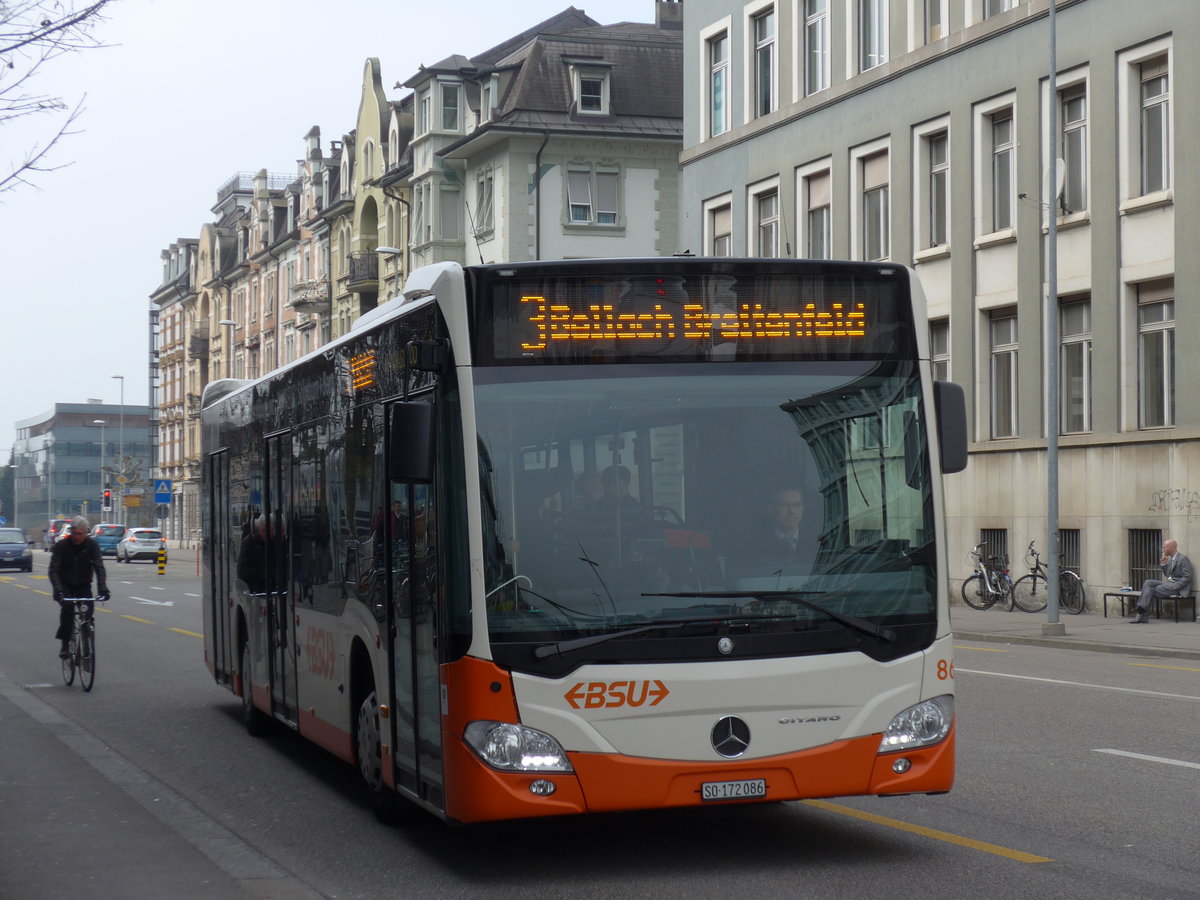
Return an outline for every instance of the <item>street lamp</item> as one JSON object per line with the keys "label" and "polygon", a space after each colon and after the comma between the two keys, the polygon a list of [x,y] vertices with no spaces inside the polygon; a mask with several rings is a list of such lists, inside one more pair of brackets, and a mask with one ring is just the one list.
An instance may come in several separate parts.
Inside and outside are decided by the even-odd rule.
{"label": "street lamp", "polygon": [[[124,495],[124,488],[126,480],[125,471],[124,432],[124,385],[125,375],[115,375],[110,377],[120,381],[120,423],[119,427],[118,482],[121,486],[122,498]],[[126,524],[124,503],[122,499],[120,518],[120,524]]]}
{"label": "street lamp", "polygon": [[[228,346],[223,348],[223,352],[226,357],[226,378],[233,378],[233,333],[231,329],[228,336]],[[234,320],[230,319],[222,319],[217,323],[221,326],[226,326],[232,329],[237,327],[238,323]]]}
{"label": "street lamp", "polygon": [[[104,468],[104,461],[106,449],[105,440],[105,432],[106,420],[100,419],[95,419],[91,424],[100,426],[100,443],[99,466],[99,473],[102,493],[104,491],[106,483]],[[104,504],[102,498],[101,505],[102,512]]]}

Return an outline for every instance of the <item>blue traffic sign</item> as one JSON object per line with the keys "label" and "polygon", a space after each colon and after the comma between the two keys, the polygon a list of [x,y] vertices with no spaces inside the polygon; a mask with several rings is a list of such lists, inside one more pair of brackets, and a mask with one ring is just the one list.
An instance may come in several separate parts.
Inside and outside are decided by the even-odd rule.
{"label": "blue traffic sign", "polygon": [[154,502],[158,504],[166,504],[171,502],[172,496],[172,481],[167,479],[158,479],[155,481],[154,494]]}

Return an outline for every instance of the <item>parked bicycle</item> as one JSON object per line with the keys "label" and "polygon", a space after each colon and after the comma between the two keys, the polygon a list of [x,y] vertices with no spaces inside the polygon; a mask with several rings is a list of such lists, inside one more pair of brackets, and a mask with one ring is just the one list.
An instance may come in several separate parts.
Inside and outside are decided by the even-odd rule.
{"label": "parked bicycle", "polygon": [[[1041,612],[1047,605],[1048,573],[1040,558],[1040,554],[1034,547],[1035,541],[1031,541],[1026,553],[1025,562],[1031,571],[1017,580],[1014,586],[1013,599],[1016,606],[1026,612],[1033,613]],[[1059,607],[1072,614],[1077,615],[1083,612],[1085,605],[1085,597],[1082,579],[1074,572],[1061,566],[1060,556],[1059,585]]]}
{"label": "parked bicycle", "polygon": [[985,544],[980,543],[969,552],[968,559],[975,570],[974,574],[965,579],[962,585],[962,598],[966,604],[976,609],[985,610],[997,605],[1006,610],[1011,610],[1013,602],[1013,582],[1010,576],[1007,557],[994,555],[988,557],[985,564],[982,554]]}
{"label": "parked bicycle", "polygon": [[69,686],[73,684],[77,671],[79,675],[81,686],[85,692],[89,692],[93,686],[95,674],[95,635],[93,598],[63,598],[60,602],[74,604],[74,624],[72,636],[68,644],[67,656],[61,659],[64,682]]}

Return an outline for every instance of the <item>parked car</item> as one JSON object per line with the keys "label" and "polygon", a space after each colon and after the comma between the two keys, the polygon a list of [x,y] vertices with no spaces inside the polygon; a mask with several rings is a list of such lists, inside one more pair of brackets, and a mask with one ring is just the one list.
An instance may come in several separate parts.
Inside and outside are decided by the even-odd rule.
{"label": "parked car", "polygon": [[105,523],[99,523],[92,528],[91,536],[99,547],[102,555],[115,555],[117,546],[126,532],[125,526],[119,524]]}
{"label": "parked car", "polygon": [[165,562],[166,544],[160,530],[145,528],[130,528],[125,533],[116,546],[115,555],[117,562],[129,562],[136,559],[146,559],[156,561],[161,548]]}
{"label": "parked car", "polygon": [[70,519],[59,518],[50,520],[43,536],[43,550],[48,552],[61,536],[69,532],[70,526]]}
{"label": "parked car", "polygon": [[27,540],[23,530],[18,528],[0,528],[0,567],[13,567],[31,573],[33,556],[31,545]]}

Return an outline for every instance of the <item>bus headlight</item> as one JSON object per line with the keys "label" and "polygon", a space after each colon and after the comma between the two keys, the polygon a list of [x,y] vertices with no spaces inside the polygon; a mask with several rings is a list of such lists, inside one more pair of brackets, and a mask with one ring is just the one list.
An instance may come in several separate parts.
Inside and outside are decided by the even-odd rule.
{"label": "bus headlight", "polygon": [[899,751],[929,746],[940,742],[948,735],[953,722],[954,710],[954,699],[952,695],[943,695],[919,703],[900,712],[890,722],[882,737],[879,752]]}
{"label": "bus headlight", "polygon": [[474,721],[467,726],[464,733],[464,740],[480,758],[489,765],[500,770],[518,772],[574,772],[562,746],[551,735],[520,725],[490,721]]}

